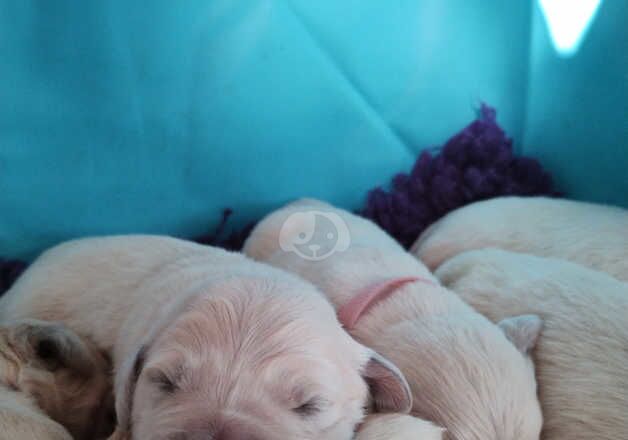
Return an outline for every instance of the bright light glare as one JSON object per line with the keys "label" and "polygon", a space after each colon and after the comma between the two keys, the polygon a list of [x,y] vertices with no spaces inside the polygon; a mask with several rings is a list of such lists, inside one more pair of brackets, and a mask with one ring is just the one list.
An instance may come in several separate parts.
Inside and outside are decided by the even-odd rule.
{"label": "bright light glare", "polygon": [[603,0],[538,0],[548,26],[554,47],[559,54],[566,57],[574,55],[580,47],[588,30],[596,15]]}

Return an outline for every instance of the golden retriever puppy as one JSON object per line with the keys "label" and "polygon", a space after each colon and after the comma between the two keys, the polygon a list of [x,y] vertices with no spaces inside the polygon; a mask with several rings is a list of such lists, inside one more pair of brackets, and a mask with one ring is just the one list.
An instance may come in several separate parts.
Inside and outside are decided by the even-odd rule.
{"label": "golden retriever puppy", "polygon": [[434,270],[448,259],[464,251],[485,248],[495,248],[572,261],[593,269],[608,273],[623,281],[628,281],[628,209],[567,200],[538,197],[503,197],[475,203],[452,212],[428,228],[412,247],[411,252],[430,268]]}
{"label": "golden retriever puppy", "polygon": [[494,321],[516,314],[535,313],[544,319],[544,328],[535,351],[535,360],[542,406],[545,420],[542,438],[546,440],[611,440],[628,439],[628,285],[604,273],[595,271],[570,262],[498,250],[488,249],[462,253],[442,264],[436,273],[442,283],[456,292],[467,302]]}
{"label": "golden retriever puppy", "polygon": [[3,297],[0,305],[7,316],[29,316],[60,320],[113,355],[117,425],[113,438],[141,440],[286,440],[350,440],[358,423],[362,420],[365,405],[372,403],[378,411],[409,411],[411,396],[405,379],[391,363],[354,340],[343,331],[328,300],[311,285],[288,273],[247,259],[243,255],[172,238],[155,236],[120,236],[79,240],[60,245],[41,256]]}
{"label": "golden retriever puppy", "polygon": [[358,341],[386,355],[401,369],[411,386],[414,404],[411,415],[429,420],[446,429],[444,437],[449,440],[538,440],[542,422],[533,365],[530,354],[541,329],[541,319],[533,315],[510,317],[495,325],[468,306],[454,293],[441,286],[424,265],[406,251],[374,223],[318,201],[302,200],[270,214],[257,225],[245,245],[244,251],[252,257],[300,275],[320,288],[333,303],[344,326]]}
{"label": "golden retriever puppy", "polygon": [[90,344],[60,324],[33,320],[22,320],[3,324],[0,328],[0,429],[3,439],[16,440],[76,440],[101,438],[114,429],[107,419],[114,408],[107,408],[108,396],[110,392],[109,365],[100,353]]}

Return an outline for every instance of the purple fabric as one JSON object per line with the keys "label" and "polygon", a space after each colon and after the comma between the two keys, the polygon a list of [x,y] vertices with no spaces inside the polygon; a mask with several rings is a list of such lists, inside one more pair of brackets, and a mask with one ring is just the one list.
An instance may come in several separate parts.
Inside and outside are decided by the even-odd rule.
{"label": "purple fabric", "polygon": [[0,294],[6,291],[26,268],[29,265],[25,262],[17,260],[8,260],[0,258]]}
{"label": "purple fabric", "polygon": [[546,195],[553,196],[559,195],[553,188],[552,178],[535,159],[514,156],[512,142],[496,122],[496,110],[486,105],[482,105],[479,118],[453,137],[435,154],[425,151],[420,156],[409,174],[400,173],[394,177],[389,189],[377,188],[368,193],[366,206],[360,214],[374,221],[406,247],[411,246],[425,228],[452,210],[473,202],[499,196],[511,195],[530,196]]}
{"label": "purple fabric", "polygon": [[[480,111],[480,117],[452,138],[435,154],[426,151],[422,153],[409,174],[401,173],[395,176],[389,190],[379,187],[368,193],[366,206],[360,214],[373,220],[406,247],[410,246],[424,229],[450,211],[475,201],[506,195],[520,195],[525,196],[542,195],[559,196],[553,188],[551,177],[536,160],[524,157],[516,157],[512,150],[512,142],[496,122],[496,113],[493,108],[483,105]],[[251,223],[242,230],[235,230],[225,233],[232,209],[225,209],[220,223],[212,233],[193,239],[198,243],[217,246],[230,250],[240,250],[255,224]],[[27,266],[26,262],[0,259],[0,294],[7,290]]]}
{"label": "purple fabric", "polygon": [[221,221],[214,231],[209,234],[194,238],[193,241],[200,244],[216,246],[233,251],[237,251],[241,250],[246,239],[256,224],[255,222],[250,223],[244,228],[240,230],[235,229],[226,234],[225,232],[229,219],[233,213],[233,209],[227,208],[223,212]]}

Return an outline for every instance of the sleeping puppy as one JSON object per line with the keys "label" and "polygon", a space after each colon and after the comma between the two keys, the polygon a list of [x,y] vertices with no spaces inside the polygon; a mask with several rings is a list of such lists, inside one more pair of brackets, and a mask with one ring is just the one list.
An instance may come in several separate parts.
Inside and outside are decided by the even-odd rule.
{"label": "sleeping puppy", "polygon": [[628,439],[628,285],[608,275],[566,261],[488,249],[462,253],[441,265],[436,274],[444,284],[460,295],[463,299],[492,320],[497,321],[513,314],[534,313],[543,317],[544,329],[535,352],[535,359],[544,418],[543,438],[547,440],[609,440]]}
{"label": "sleeping puppy", "polygon": [[314,287],[292,275],[252,261],[242,255],[171,238],[154,236],[120,236],[73,241],[52,249],[39,258],[4,296],[0,305],[5,316],[31,316],[62,321],[71,328],[95,341],[98,347],[114,355],[117,426],[113,439],[158,440],[272,440],[300,439],[350,440],[368,402],[370,384],[373,407],[379,411],[408,412],[412,399],[402,374],[385,359],[351,339],[342,329],[329,302]]}
{"label": "sleeping puppy", "polygon": [[412,247],[411,252],[433,270],[448,259],[463,251],[490,247],[548,257],[559,258],[575,262],[587,267],[609,273],[620,280],[628,281],[628,210],[607,206],[566,200],[537,197],[503,197],[475,203],[454,211],[428,228]]}
{"label": "sleeping puppy", "polygon": [[108,363],[95,348],[60,324],[33,320],[21,320],[0,325],[0,430],[3,439],[14,440],[28,439],[33,440],[90,440],[102,438],[113,430],[113,424],[107,425],[107,397],[110,392]]}
{"label": "sleeping puppy", "polygon": [[538,440],[542,423],[533,365],[529,355],[539,334],[541,322],[537,316],[523,316],[506,319],[497,326],[470,308],[454,294],[441,286],[425,267],[373,223],[323,203],[311,200],[302,200],[273,213],[259,223],[245,245],[245,252],[254,258],[297,273],[320,288],[333,302],[344,325],[358,341],[385,354],[400,368],[410,383],[414,400],[412,414],[431,421],[446,429],[445,439],[455,440]]}

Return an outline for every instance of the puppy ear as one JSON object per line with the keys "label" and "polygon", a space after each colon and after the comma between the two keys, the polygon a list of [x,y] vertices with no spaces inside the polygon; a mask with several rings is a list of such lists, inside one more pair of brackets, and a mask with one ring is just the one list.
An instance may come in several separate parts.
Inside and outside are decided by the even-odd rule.
{"label": "puppy ear", "polygon": [[412,396],[410,388],[404,376],[396,366],[386,359],[374,351],[370,351],[370,358],[364,368],[362,375],[369,387],[375,409],[378,412],[408,413],[412,407]]}
{"label": "puppy ear", "polygon": [[515,317],[507,318],[497,323],[507,337],[515,346],[520,352],[526,355],[534,348],[539,338],[543,325],[541,318],[536,315],[523,315]]}
{"label": "puppy ear", "polygon": [[116,429],[109,440],[123,440],[131,437],[131,421],[133,405],[133,401],[136,385],[144,365],[147,351],[147,346],[143,345],[131,356],[124,361],[115,376],[115,392],[116,400],[115,404],[117,424]]}
{"label": "puppy ear", "polygon": [[53,371],[59,368],[66,368],[86,377],[94,373],[96,367],[95,350],[90,350],[86,342],[71,330],[59,323],[29,319],[15,322],[9,327],[10,337],[15,346],[26,355],[38,360],[48,369]]}

